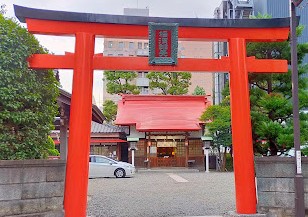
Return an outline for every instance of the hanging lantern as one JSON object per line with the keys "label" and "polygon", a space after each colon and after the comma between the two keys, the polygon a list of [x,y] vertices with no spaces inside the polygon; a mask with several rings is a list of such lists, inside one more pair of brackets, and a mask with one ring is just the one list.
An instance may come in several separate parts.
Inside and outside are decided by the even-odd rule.
{"label": "hanging lantern", "polygon": [[186,147],[189,145],[189,141],[187,137],[186,136],[185,141],[184,143]]}

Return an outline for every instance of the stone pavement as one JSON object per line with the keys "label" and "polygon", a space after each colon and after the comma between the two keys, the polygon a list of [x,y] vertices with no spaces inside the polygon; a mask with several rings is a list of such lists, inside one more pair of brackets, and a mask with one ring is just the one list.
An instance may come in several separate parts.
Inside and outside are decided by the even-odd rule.
{"label": "stone pavement", "polygon": [[180,216],[184,217],[203,216],[220,216],[229,211],[235,210],[234,181],[233,173],[222,173],[212,172],[208,173],[202,172],[194,172],[186,170],[182,172],[167,170],[159,172],[147,171],[139,172],[132,178],[119,179],[113,178],[89,179],[89,187],[88,216],[95,217],[139,217],[143,216],[152,217],[175,217]]}
{"label": "stone pavement", "polygon": [[153,168],[149,169],[143,168],[138,168],[137,171],[139,173],[149,173],[153,172],[162,173],[196,173],[200,172],[199,170],[194,168],[178,167],[171,167],[163,168],[159,167],[161,168]]}

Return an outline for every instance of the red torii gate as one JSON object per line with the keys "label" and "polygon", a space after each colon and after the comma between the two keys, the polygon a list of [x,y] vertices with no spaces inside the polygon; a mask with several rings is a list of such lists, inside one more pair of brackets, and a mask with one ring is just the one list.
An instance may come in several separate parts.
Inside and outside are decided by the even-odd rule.
{"label": "red torii gate", "polygon": [[[256,214],[256,202],[255,180],[250,111],[248,72],[255,72],[259,73],[274,72],[278,73],[287,72],[287,60],[258,60],[253,57],[246,57],[246,42],[275,41],[282,41],[288,39],[289,29],[289,18],[275,19],[225,20],[182,18],[135,17],[131,16],[107,15],[66,12],[43,10],[14,6],[15,13],[21,22],[26,22],[29,32],[36,34],[59,35],[70,35],[76,37],[75,53],[66,55],[37,54],[30,57],[29,62],[31,68],[49,68],[74,69],[71,108],[70,133],[68,152],[64,204],[66,217],[86,216],[88,177],[88,161],[90,142],[91,115],[93,75],[93,70],[99,69],[103,70],[150,71],[204,71],[219,72],[230,71],[231,110],[232,124],[232,140],[234,151],[234,165],[236,196],[236,211],[240,214]],[[178,36],[180,40],[201,41],[229,41],[229,56],[221,59],[196,59],[190,58],[178,59],[178,66],[149,66],[147,57],[105,57],[101,55],[94,55],[94,48],[95,36],[114,38],[148,38],[148,22],[165,23],[179,23]]]}

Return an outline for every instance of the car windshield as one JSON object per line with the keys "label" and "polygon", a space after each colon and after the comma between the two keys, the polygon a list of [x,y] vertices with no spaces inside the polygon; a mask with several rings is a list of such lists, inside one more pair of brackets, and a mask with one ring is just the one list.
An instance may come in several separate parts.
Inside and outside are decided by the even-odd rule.
{"label": "car windshield", "polygon": [[120,162],[117,160],[109,157],[103,156],[110,161],[112,161],[114,163]]}
{"label": "car windshield", "polygon": [[95,162],[98,163],[117,163],[115,161],[106,157],[100,156],[95,156]]}
{"label": "car windshield", "polygon": [[112,163],[117,163],[118,161],[114,159],[108,157],[104,157],[106,158],[110,161],[114,162]]}

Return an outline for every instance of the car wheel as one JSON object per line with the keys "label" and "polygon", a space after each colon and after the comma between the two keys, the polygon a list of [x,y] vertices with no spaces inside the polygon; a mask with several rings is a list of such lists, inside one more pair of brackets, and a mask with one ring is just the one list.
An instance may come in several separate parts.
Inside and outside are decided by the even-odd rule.
{"label": "car wheel", "polygon": [[114,174],[116,177],[117,178],[121,178],[125,177],[125,170],[121,168],[119,168],[115,170]]}

